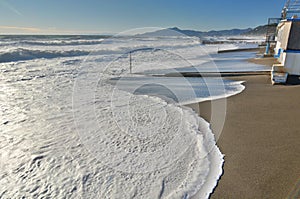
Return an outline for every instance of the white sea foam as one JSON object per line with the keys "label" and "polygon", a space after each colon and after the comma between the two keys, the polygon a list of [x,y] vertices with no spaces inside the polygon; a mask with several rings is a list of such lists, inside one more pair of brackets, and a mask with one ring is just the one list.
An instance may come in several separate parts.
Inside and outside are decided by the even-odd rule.
{"label": "white sea foam", "polygon": [[[156,78],[145,76],[128,75],[128,52],[134,49],[154,48],[153,50],[133,52],[133,71],[140,72],[151,69],[168,69],[193,65],[200,66],[210,59],[205,53],[197,51],[198,45],[196,40],[183,38],[115,38],[98,43],[99,38],[87,41],[64,38],[66,45],[58,38],[46,39],[37,38],[35,42],[21,37],[10,41],[8,36],[5,41],[7,45],[0,51],[0,85],[0,114],[2,119],[0,125],[0,198],[35,198],[39,197],[64,198],[188,198],[196,194],[200,198],[208,198],[222,172],[223,156],[217,147],[208,123],[196,115],[192,110],[182,107],[181,104],[219,98],[239,93],[244,89],[240,82],[224,81],[223,89],[213,78],[206,81],[199,78]],[[215,52],[216,46],[203,47],[207,53]],[[91,53],[88,59],[84,56],[87,52]],[[172,96],[177,98],[177,103],[171,100]],[[207,87],[214,91],[209,93]]]}
{"label": "white sea foam", "polygon": [[117,88],[132,93],[141,95],[145,95],[158,96],[166,100],[171,100],[181,105],[183,105],[200,102],[211,100],[224,98],[232,96],[241,92],[246,88],[242,85],[242,81],[221,80],[223,84],[220,83],[220,79],[216,78],[212,78],[172,77],[164,77],[134,76],[131,77],[126,77],[114,79],[109,80],[110,83],[116,85]]}

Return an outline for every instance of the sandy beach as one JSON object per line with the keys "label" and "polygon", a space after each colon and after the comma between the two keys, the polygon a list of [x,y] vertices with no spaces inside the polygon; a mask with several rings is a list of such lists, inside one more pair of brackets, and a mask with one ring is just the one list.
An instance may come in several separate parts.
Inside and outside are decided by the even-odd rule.
{"label": "sandy beach", "polygon": [[[261,75],[259,76],[234,77],[235,80],[245,80],[246,89],[241,94],[228,98],[227,103],[227,112],[225,124],[221,135],[217,143],[221,151],[225,156],[224,173],[211,198],[279,198],[299,198],[300,184],[300,135],[299,133],[300,125],[298,117],[300,114],[300,86],[283,86],[285,85],[272,86],[268,75]],[[191,105],[194,108],[198,106],[201,112],[201,116],[209,121],[210,115],[209,110],[210,102]]]}

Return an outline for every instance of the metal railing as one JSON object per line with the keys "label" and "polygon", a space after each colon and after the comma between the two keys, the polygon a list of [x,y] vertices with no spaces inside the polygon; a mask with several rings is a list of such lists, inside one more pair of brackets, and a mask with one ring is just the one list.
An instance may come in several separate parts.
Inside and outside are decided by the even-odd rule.
{"label": "metal railing", "polygon": [[300,14],[300,1],[298,0],[287,0],[287,1],[282,11],[282,18],[284,19],[291,18],[296,15],[299,16]]}
{"label": "metal railing", "polygon": [[275,38],[277,33],[277,27],[281,20],[281,18],[269,18],[268,21],[267,29],[266,34],[266,43],[274,43],[276,42]]}

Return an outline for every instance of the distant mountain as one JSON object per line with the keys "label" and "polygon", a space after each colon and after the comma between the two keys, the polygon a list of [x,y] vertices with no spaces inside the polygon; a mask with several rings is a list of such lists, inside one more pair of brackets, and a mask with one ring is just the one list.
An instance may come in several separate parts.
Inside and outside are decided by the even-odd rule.
{"label": "distant mountain", "polygon": [[274,33],[276,32],[277,24],[273,24],[275,25],[269,25],[271,26],[265,25],[259,26],[247,32],[242,34],[243,35],[253,36],[262,35],[266,35],[269,27],[269,31]]}
{"label": "distant mountain", "polygon": [[181,34],[189,36],[199,37],[200,38],[214,36],[229,36],[248,35],[262,35],[266,34],[267,29],[267,25],[263,26],[259,26],[255,28],[239,29],[221,30],[217,31],[211,30],[213,31],[204,31],[188,30],[184,30],[180,29],[177,27],[164,29],[152,32],[144,33],[145,34],[140,34],[137,36],[155,37],[153,36],[178,36]]}

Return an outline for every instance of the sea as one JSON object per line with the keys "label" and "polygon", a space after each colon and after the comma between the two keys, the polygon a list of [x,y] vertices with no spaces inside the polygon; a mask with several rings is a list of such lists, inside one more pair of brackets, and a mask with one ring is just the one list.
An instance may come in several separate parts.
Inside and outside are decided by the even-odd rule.
{"label": "sea", "polygon": [[[257,56],[254,52],[241,52],[218,54],[219,49],[256,48],[258,43],[250,39],[218,44],[203,45],[200,38],[183,36],[155,37],[133,36],[69,35],[1,35],[0,40],[0,181],[0,198],[143,198],[208,198],[216,186],[219,179],[223,172],[224,156],[216,144],[217,138],[210,128],[210,124],[185,105],[215,99],[223,99],[222,103],[211,105],[213,116],[224,122],[226,115],[226,97],[238,94],[245,89],[243,82],[221,78],[220,72],[255,71],[266,71],[271,70],[266,67],[245,62],[245,59]],[[190,72],[201,74],[201,77],[186,77],[181,74]],[[214,76],[205,76],[211,72]]]}

